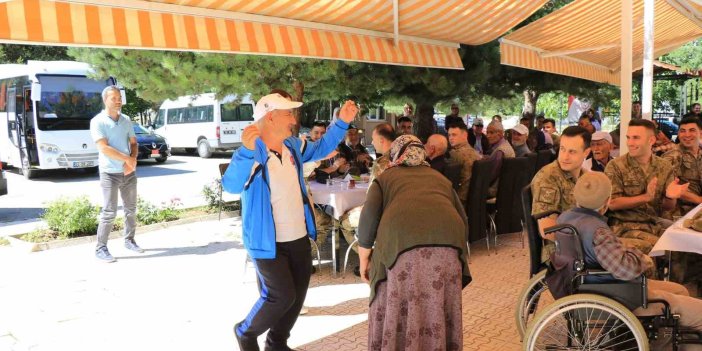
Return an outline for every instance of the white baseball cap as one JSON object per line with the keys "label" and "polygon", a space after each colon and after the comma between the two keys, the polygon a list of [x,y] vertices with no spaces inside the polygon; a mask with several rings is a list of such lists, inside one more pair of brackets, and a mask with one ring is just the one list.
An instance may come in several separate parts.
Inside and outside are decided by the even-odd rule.
{"label": "white baseball cap", "polygon": [[613,141],[611,136],[610,133],[602,131],[594,132],[591,138],[592,141],[605,140],[609,142],[611,144],[613,144]]}
{"label": "white baseball cap", "polygon": [[303,103],[302,102],[292,101],[287,99],[278,93],[274,93],[265,96],[258,100],[255,107],[253,117],[255,121],[259,120],[269,112],[276,110],[286,110],[300,107]]}
{"label": "white baseball cap", "polygon": [[529,131],[527,127],[521,124],[518,124],[514,127],[510,129],[522,135],[529,135]]}

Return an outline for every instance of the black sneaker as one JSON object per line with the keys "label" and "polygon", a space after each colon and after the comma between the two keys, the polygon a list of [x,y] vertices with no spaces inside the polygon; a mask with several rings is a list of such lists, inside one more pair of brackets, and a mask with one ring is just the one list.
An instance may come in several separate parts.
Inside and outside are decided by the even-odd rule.
{"label": "black sneaker", "polygon": [[108,247],[102,247],[97,250],[95,254],[97,259],[98,259],[104,262],[109,263],[115,262],[116,260],[109,252],[107,248]]}
{"label": "black sneaker", "polygon": [[256,339],[250,340],[249,339],[244,337],[240,337],[237,332],[237,330],[240,325],[240,323],[236,323],[233,330],[240,351],[259,351],[260,349],[259,347]]}
{"label": "black sneaker", "polygon": [[360,271],[360,266],[355,266],[353,271],[355,276],[359,277],[361,276]]}
{"label": "black sneaker", "polygon": [[137,245],[134,239],[126,239],[125,242],[125,248],[135,252],[142,253],[145,251]]}

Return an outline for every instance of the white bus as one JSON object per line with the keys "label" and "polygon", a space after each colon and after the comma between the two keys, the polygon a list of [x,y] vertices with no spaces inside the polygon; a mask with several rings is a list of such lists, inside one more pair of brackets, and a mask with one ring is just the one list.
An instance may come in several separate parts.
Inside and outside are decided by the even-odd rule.
{"label": "white bus", "polygon": [[10,64],[0,65],[0,161],[19,168],[28,179],[34,177],[40,169],[70,169],[87,168],[92,171],[97,170],[98,152],[90,134],[90,120],[103,109],[101,93],[106,86],[115,84],[115,79],[95,80],[86,77],[92,71],[87,63],[59,61],[30,61],[26,64]]}
{"label": "white bus", "polygon": [[197,151],[200,157],[207,158],[211,156],[213,151],[223,151],[235,149],[241,145],[241,134],[244,128],[253,122],[254,102],[249,94],[240,98],[236,95],[229,95],[220,100],[216,98],[214,92],[192,96],[183,96],[174,101],[166,100],[161,106],[153,125],[156,133],[165,137],[172,148],[182,148],[189,152]]}

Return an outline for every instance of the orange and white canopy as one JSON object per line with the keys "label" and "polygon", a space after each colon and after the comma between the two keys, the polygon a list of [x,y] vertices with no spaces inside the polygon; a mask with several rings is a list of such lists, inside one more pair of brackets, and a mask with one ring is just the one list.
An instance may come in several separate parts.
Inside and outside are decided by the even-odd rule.
{"label": "orange and white canopy", "polygon": [[546,0],[335,0],[56,0],[0,0],[0,42],[57,45],[241,53],[333,59],[402,65],[459,69],[463,68],[457,49],[460,43],[477,45],[495,39],[536,11]]}
{"label": "orange and white canopy", "polygon": [[[621,4],[619,0],[578,0],[500,39],[501,60],[502,64],[581,78],[593,81],[619,85],[620,80]],[[654,45],[654,57],[658,57],[702,36],[702,5],[697,5],[690,0],[655,0]],[[633,11],[633,71],[641,70],[643,64],[643,1],[635,0]]]}

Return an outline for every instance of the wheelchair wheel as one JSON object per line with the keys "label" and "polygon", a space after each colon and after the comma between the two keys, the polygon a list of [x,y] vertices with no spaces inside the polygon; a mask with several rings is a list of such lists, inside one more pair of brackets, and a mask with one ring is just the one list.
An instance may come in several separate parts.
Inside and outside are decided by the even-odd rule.
{"label": "wheelchair wheel", "polygon": [[521,339],[523,339],[525,332],[530,321],[532,321],[535,315],[547,305],[553,302],[554,300],[549,291],[544,279],[546,274],[546,270],[542,270],[531,278],[528,282],[522,289],[519,295],[517,306],[515,310],[515,322]]}
{"label": "wheelchair wheel", "polygon": [[558,300],[539,312],[527,329],[523,350],[649,350],[647,336],[641,324],[633,313],[619,303],[603,296],[591,294],[576,294]]}

